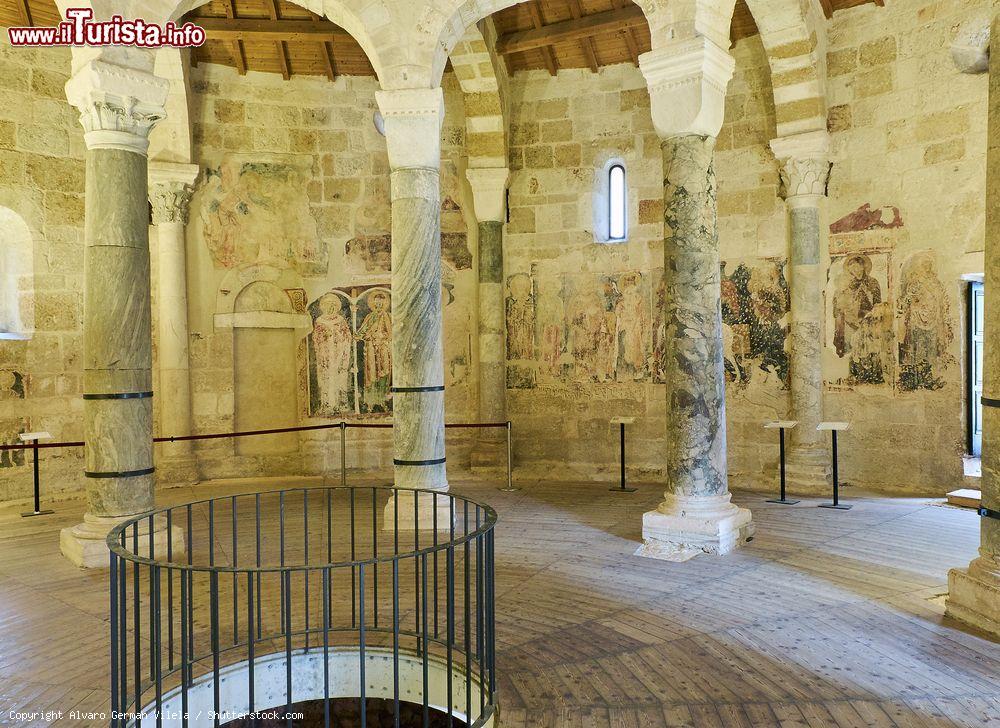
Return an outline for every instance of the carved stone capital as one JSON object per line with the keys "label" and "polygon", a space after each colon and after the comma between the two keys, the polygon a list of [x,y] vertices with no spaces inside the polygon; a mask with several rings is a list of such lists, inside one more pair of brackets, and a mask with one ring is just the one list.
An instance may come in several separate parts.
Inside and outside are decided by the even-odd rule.
{"label": "carved stone capital", "polygon": [[121,149],[145,154],[148,148],[148,136],[154,124],[165,117],[164,106],[170,83],[146,70],[122,65],[98,58],[81,65],[65,86],[68,100],[80,110],[80,120],[85,132],[84,136],[88,149],[103,148]]}
{"label": "carved stone capital", "polygon": [[670,44],[657,50],[642,54],[639,59],[640,68],[646,79],[650,95],[651,109],[654,126],[661,138],[690,134],[716,137],[722,127],[727,86],[734,72],[735,62],[729,52],[705,37],[699,36]]}
{"label": "carved stone capital", "polygon": [[466,172],[473,194],[473,201],[476,217],[479,222],[492,221],[502,222],[505,217],[505,194],[509,178],[509,168],[469,168]]}
{"label": "carved stone capital", "polygon": [[440,137],[444,116],[444,104],[442,88],[424,89],[381,90],[376,92],[376,100],[383,118],[390,169],[411,168],[426,168],[440,170]]}
{"label": "carved stone capital", "polygon": [[199,173],[199,166],[193,165],[159,162],[151,162],[149,168],[149,198],[152,206],[153,224],[177,222],[187,225],[189,204],[193,190],[193,184]]}
{"label": "carved stone capital", "polygon": [[816,201],[821,197],[825,196],[830,167],[830,137],[826,131],[815,131],[772,140],[771,147],[779,163],[784,197],[790,203]]}

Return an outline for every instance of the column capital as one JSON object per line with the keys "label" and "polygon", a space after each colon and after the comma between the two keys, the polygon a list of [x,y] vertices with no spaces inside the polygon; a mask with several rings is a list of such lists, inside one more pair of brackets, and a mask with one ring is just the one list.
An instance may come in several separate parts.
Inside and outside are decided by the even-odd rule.
{"label": "column capital", "polygon": [[505,217],[505,194],[509,179],[509,168],[467,168],[466,175],[472,189],[474,209],[478,222],[495,221],[502,222]]}
{"label": "column capital", "polygon": [[690,134],[715,137],[722,127],[727,87],[735,69],[735,62],[730,53],[706,37],[701,36],[671,43],[659,49],[642,54],[639,58],[640,67],[648,86],[654,127],[661,138]]}
{"label": "column capital", "polygon": [[119,149],[146,154],[148,147],[148,136],[154,124],[165,117],[164,107],[170,83],[147,70],[121,65],[97,58],[85,63],[77,69],[65,86],[68,101],[80,110],[80,121],[85,131],[84,136],[88,149],[104,148]]}
{"label": "column capital", "polygon": [[200,171],[198,165],[163,162],[151,162],[149,166],[149,197],[152,207],[154,225],[172,222],[180,222],[186,225],[188,218],[188,207],[193,190],[193,184]]}
{"label": "column capital", "polygon": [[440,137],[444,116],[444,102],[442,88],[428,89],[376,90],[376,100],[384,122],[390,168],[430,168],[436,170],[440,169]]}
{"label": "column capital", "polygon": [[830,166],[830,137],[827,131],[815,131],[775,139],[769,144],[779,164],[785,199],[792,205],[809,203],[816,204],[820,197],[825,196]]}

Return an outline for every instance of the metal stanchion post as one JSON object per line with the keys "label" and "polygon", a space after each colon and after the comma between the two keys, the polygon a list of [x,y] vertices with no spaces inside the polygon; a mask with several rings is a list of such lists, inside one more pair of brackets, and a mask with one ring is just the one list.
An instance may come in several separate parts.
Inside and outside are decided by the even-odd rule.
{"label": "metal stanchion post", "polygon": [[342,421],[340,424],[340,444],[341,466],[341,487],[346,486],[346,422]]}
{"label": "metal stanchion post", "polygon": [[506,421],[506,435],[507,457],[506,465],[507,471],[507,482],[506,487],[497,489],[503,492],[512,492],[520,490],[512,485],[512,422]]}
{"label": "metal stanchion post", "polygon": [[611,420],[611,424],[619,424],[620,458],[620,485],[617,487],[612,486],[607,490],[615,492],[636,492],[637,488],[630,488],[626,487],[626,450],[625,425],[633,423],[635,419],[634,417],[619,417]]}
{"label": "metal stanchion post", "polygon": [[23,433],[19,435],[20,439],[24,442],[32,442],[34,455],[33,466],[33,511],[21,513],[21,517],[28,517],[51,514],[55,512],[52,510],[42,510],[40,507],[40,481],[39,458],[39,450],[37,446],[40,439],[51,439],[51,434],[47,432],[41,432]]}
{"label": "metal stanchion post", "polygon": [[796,421],[773,421],[765,424],[765,429],[779,429],[779,435],[780,482],[780,495],[779,499],[768,499],[767,502],[788,505],[798,504],[799,500],[790,500],[786,498],[785,448],[785,428],[790,429],[795,427],[799,423]]}
{"label": "metal stanchion post", "polygon": [[832,435],[832,452],[833,498],[832,503],[828,503],[820,504],[819,507],[843,510],[850,510],[852,506],[839,503],[839,482],[838,459],[838,431],[849,429],[849,422],[822,422],[817,426],[817,430],[830,430]]}

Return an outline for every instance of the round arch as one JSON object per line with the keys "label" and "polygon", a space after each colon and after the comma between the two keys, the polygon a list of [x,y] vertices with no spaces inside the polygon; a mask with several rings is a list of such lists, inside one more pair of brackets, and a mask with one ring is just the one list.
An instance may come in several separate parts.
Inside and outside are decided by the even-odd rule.
{"label": "round arch", "polygon": [[21,340],[30,338],[34,331],[33,280],[34,276],[33,253],[33,236],[25,220],[11,208],[0,206],[0,339]]}

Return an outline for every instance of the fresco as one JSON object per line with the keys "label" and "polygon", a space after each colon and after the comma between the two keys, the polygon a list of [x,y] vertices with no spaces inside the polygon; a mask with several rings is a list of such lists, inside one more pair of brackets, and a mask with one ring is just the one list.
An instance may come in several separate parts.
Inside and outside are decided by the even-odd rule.
{"label": "fresco", "polygon": [[865,203],[856,210],[832,223],[829,231],[834,234],[866,231],[878,229],[887,229],[903,227],[903,221],[898,207],[892,206],[885,206],[872,210],[870,203]]}
{"label": "fresco", "polygon": [[360,235],[347,241],[345,245],[345,261],[350,272],[361,273],[388,273],[391,269],[391,234]]}
{"label": "fresco", "polygon": [[206,168],[203,186],[199,191],[198,221],[216,267],[230,268],[253,264],[266,264],[281,268],[292,268],[303,274],[325,274],[328,262],[326,246],[319,240],[316,223],[310,211],[307,184],[311,176],[311,158],[283,155],[278,157],[239,155],[226,155],[218,166]]}
{"label": "fresco", "polygon": [[941,375],[944,369],[955,362],[947,350],[953,339],[949,301],[944,287],[937,274],[933,251],[921,251],[905,259],[901,269],[898,303],[899,327],[899,387],[902,392],[923,389],[939,389],[945,385]]}
{"label": "fresco", "polygon": [[331,417],[349,414],[385,414],[391,411],[392,348],[391,343],[391,293],[385,286],[334,288],[311,303],[308,310],[313,322],[313,328],[307,339],[309,415]]}
{"label": "fresco", "polygon": [[535,295],[533,277],[526,273],[518,273],[508,277],[506,286],[505,309],[507,376],[507,387],[512,388],[530,388],[535,386],[535,352],[534,339],[535,317]]}
{"label": "fresco", "polygon": [[789,387],[789,361],[786,343],[789,331],[790,294],[785,274],[785,259],[752,259],[721,263],[721,303],[724,351],[724,374],[732,392],[742,392],[752,383],[777,383],[783,390]]}
{"label": "fresco", "polygon": [[895,337],[893,329],[893,318],[891,282],[891,256],[886,252],[859,252],[846,255],[832,257],[825,295],[827,315],[826,328],[826,348],[836,356],[825,364],[828,385],[850,388],[860,385],[893,385],[895,378]]}
{"label": "fresco", "polygon": [[[22,444],[19,434],[30,431],[28,419],[13,418],[11,419],[0,420],[0,445],[7,445]],[[0,454],[0,468],[7,468],[23,466],[30,462],[25,450],[2,450]]]}
{"label": "fresco", "polygon": [[23,400],[26,396],[26,377],[23,373],[13,370],[4,370],[0,369],[0,401],[11,400]]}

